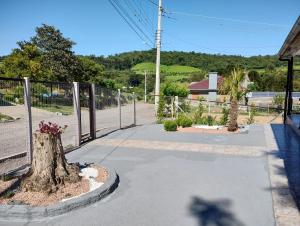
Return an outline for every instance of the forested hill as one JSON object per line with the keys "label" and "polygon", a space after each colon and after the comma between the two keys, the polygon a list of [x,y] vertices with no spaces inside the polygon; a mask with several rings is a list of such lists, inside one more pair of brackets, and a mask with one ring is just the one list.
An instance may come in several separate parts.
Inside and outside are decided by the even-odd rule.
{"label": "forested hill", "polygon": [[[271,68],[269,69],[279,67],[286,64],[279,61],[277,55],[269,56],[258,56],[248,57],[228,55],[220,55],[201,53],[192,52],[170,51],[169,52],[163,51],[161,54],[161,64],[166,65],[179,65],[195,67],[207,71],[216,71],[221,72],[226,69],[230,65],[239,66],[246,69],[264,69]],[[137,64],[145,62],[155,62],[156,54],[155,49],[147,51],[136,51],[128,52],[106,57],[101,56],[99,57],[93,56],[89,56],[98,63],[104,65],[106,69],[125,70],[130,69]]]}

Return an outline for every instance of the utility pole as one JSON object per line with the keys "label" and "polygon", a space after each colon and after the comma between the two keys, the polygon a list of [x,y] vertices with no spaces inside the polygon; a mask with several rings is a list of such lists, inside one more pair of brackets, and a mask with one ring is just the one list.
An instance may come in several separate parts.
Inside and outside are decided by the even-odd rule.
{"label": "utility pole", "polygon": [[147,103],[147,72],[145,69],[144,73],[145,79],[144,83],[145,81],[144,92],[144,96],[145,94],[144,98],[144,102]]}
{"label": "utility pole", "polygon": [[161,19],[163,11],[162,4],[162,0],[159,0],[158,11],[158,24],[156,36],[156,47],[157,51],[156,62],[156,71],[155,90],[155,111],[157,114],[159,100],[160,90],[160,60],[161,42]]}

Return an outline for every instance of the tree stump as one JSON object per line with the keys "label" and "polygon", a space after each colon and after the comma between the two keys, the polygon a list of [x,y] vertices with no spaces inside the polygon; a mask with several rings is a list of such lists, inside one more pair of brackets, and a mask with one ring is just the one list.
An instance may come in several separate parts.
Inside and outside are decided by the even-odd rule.
{"label": "tree stump", "polygon": [[61,140],[61,135],[56,133],[56,135],[38,132],[33,134],[33,159],[31,167],[29,174],[23,181],[21,185],[23,189],[33,191],[40,191],[48,193],[54,192],[67,182],[72,183],[78,182],[80,178],[79,174],[80,170],[79,166],[75,164],[68,164],[66,160]]}

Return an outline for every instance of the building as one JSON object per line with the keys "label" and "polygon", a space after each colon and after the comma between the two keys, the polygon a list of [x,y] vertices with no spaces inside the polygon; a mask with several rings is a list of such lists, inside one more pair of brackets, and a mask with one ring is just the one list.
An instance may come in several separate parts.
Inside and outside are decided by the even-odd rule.
{"label": "building", "polygon": [[287,74],[287,78],[285,94],[284,113],[284,123],[287,123],[293,126],[300,135],[299,129],[300,115],[292,111],[293,107],[293,96],[292,98],[293,90],[293,81],[295,74],[296,70],[294,70],[294,62],[296,58],[300,56],[300,16],[299,16],[287,37],[280,50],[278,54],[280,61],[286,61],[288,70]]}
{"label": "building", "polygon": [[192,99],[196,99],[200,96],[206,96],[208,97],[210,101],[215,101],[217,93],[224,80],[222,76],[218,76],[216,72],[213,72],[209,73],[209,78],[207,79],[202,80],[198,82],[194,82],[190,83],[189,87],[190,94]]}

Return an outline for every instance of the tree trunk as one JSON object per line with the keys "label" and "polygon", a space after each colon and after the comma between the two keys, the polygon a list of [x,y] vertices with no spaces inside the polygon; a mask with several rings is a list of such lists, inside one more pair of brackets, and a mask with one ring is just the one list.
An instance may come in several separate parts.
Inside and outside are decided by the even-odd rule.
{"label": "tree trunk", "polygon": [[238,119],[238,102],[233,100],[231,102],[230,114],[230,118],[228,126],[228,131],[231,131],[232,132],[237,130],[238,128],[237,117]]}
{"label": "tree trunk", "polygon": [[32,164],[29,175],[22,183],[22,187],[26,190],[35,191],[41,191],[49,193],[54,192],[62,185],[66,182],[74,183],[80,180],[79,172],[80,170],[78,165],[72,164],[68,164],[65,157],[61,141],[61,137],[59,133],[57,136],[49,134],[43,133],[38,132],[33,134],[33,144],[34,142],[33,159]]}

